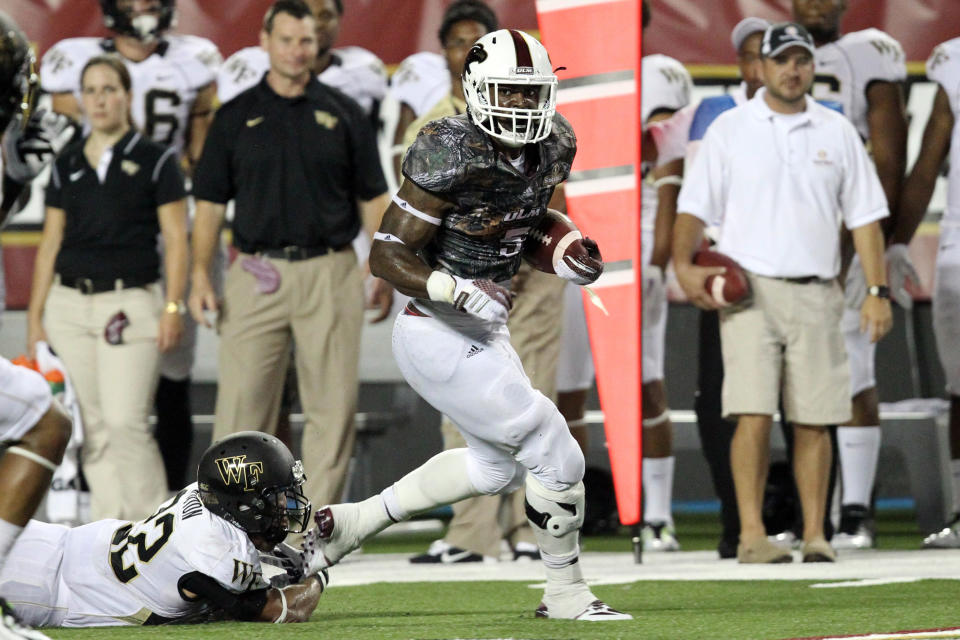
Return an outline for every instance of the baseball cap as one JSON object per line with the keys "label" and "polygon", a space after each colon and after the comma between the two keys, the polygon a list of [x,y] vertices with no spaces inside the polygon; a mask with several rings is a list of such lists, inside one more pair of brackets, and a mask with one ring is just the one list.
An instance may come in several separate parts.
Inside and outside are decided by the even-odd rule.
{"label": "baseball cap", "polygon": [[731,41],[735,51],[739,51],[740,47],[747,38],[755,33],[759,32],[763,33],[769,28],[770,22],[764,19],[756,17],[746,17],[736,24],[731,33]]}
{"label": "baseball cap", "polygon": [[815,54],[815,46],[812,38],[806,29],[797,23],[787,22],[772,24],[765,32],[761,46],[761,57],[774,57],[790,47],[799,46],[808,50],[811,54]]}

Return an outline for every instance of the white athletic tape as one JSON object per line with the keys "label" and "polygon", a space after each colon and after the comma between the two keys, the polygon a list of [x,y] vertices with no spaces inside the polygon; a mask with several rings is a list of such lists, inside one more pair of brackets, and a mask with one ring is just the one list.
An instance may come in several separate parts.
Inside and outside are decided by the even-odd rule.
{"label": "white athletic tape", "polygon": [[723,291],[725,286],[726,280],[722,275],[716,275],[712,281],[711,292],[712,297],[718,302],[725,305],[728,301],[725,299]]}
{"label": "white athletic tape", "polygon": [[396,194],[395,193],[392,199],[395,204],[408,213],[437,226],[441,225],[442,221],[441,219],[418,210]]}
{"label": "white athletic tape", "polygon": [[642,427],[647,428],[654,427],[667,422],[670,420],[670,414],[669,410],[665,410],[664,412],[659,415],[655,417],[642,420]]}
{"label": "white athletic tape", "polygon": [[276,624],[281,624],[285,622],[287,615],[288,611],[288,607],[286,597],[283,589],[277,589],[280,596],[282,605],[282,610],[279,616],[274,622]]}
{"label": "white athletic tape", "polygon": [[18,446],[11,446],[6,449],[8,453],[21,456],[30,460],[48,469],[52,472],[56,471],[58,465],[43,457],[33,452]]}
{"label": "white athletic tape", "polygon": [[447,302],[452,303],[454,294],[456,289],[456,282],[452,275],[437,271],[433,271],[427,280],[426,285],[428,296],[430,300]]}

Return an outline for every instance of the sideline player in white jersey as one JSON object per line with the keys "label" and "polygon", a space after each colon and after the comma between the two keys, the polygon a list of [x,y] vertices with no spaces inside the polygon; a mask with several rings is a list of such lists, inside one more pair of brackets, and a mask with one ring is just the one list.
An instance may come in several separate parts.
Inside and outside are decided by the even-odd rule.
{"label": "sideline player in white jersey", "polygon": [[[47,492],[53,473],[60,463],[71,433],[70,419],[53,399],[47,381],[37,372],[15,365],[0,356],[0,569],[7,564],[16,542]],[[0,164],[0,228],[6,220],[23,188],[59,150],[52,143],[70,126],[64,117],[54,118],[41,125],[42,114],[31,114],[37,82],[35,56],[26,36],[9,16],[0,10],[0,135],[3,139],[3,155]],[[0,639],[44,640],[46,636],[22,625],[0,593]]]}
{"label": "sideline player in white jersey", "polygon": [[[384,63],[372,52],[357,46],[332,48],[338,37],[344,10],[342,0],[306,0],[317,21],[317,29],[320,51],[313,68],[320,81],[339,90],[355,100],[371,118],[376,118],[379,104],[387,92],[387,77]],[[217,77],[217,91],[220,102],[225,103],[243,91],[255,85],[269,69],[269,58],[266,51],[257,45],[241,49],[229,57],[223,64]]]}
{"label": "sideline player in white jersey", "polygon": [[[674,551],[679,549],[672,518],[671,503],[675,460],[672,449],[672,429],[664,384],[664,355],[668,305],[665,283],[665,273],[671,250],[670,243],[677,198],[681,182],[682,159],[659,158],[653,145],[644,145],[645,153],[641,202],[641,235],[643,282],[643,312],[642,395],[644,523],[641,535],[645,551]],[[652,54],[642,57],[642,81],[641,122],[645,129],[655,122],[666,120],[689,104],[693,84],[690,75],[679,61],[661,54]],[[644,29],[649,23],[649,12],[644,2]]]}
{"label": "sideline player in white jersey", "polygon": [[[136,126],[155,142],[175,148],[189,171],[200,157],[212,114],[216,96],[215,79],[221,60],[219,50],[211,41],[196,36],[167,33],[175,24],[175,0],[100,0],[104,23],[114,34],[107,38],[84,37],[64,39],[53,46],[43,57],[41,87],[52,95],[53,109],[81,121],[79,74],[88,59],[106,52],[115,52],[122,58],[132,78],[133,99],[131,112]],[[157,437],[168,478],[168,488],[175,491],[185,484],[189,473],[186,466],[193,431],[189,396],[190,378],[195,356],[197,327],[190,314],[185,314],[183,336],[177,347],[161,355],[160,366],[161,375],[156,394]],[[165,312],[183,314],[185,307],[171,302]]]}
{"label": "sideline player in white jersey", "polygon": [[[907,127],[902,86],[906,78],[905,55],[899,43],[884,32],[872,28],[840,35],[840,21],[847,7],[847,0],[792,0],[795,20],[808,30],[816,42],[814,97],[839,102],[863,139],[868,143],[892,215],[883,227],[889,242],[886,252],[891,290],[880,292],[887,297],[891,294],[901,306],[908,308],[913,302],[903,286],[905,279],[917,279],[903,240],[898,240],[897,229],[903,224],[899,213],[900,195],[906,164]],[[845,286],[846,308],[841,322],[851,369],[852,421],[836,430],[842,481],[841,523],[831,543],[837,549],[874,547],[874,534],[871,502],[881,437],[874,365],[876,347],[867,334],[860,331],[859,310],[867,291],[859,261],[855,259],[849,269]]]}
{"label": "sideline player in white jersey", "polygon": [[[328,581],[325,572],[302,576],[289,561],[290,572],[282,572],[270,582],[264,580],[260,552],[282,553],[287,547],[280,544],[287,534],[304,531],[312,509],[301,488],[304,478],[302,465],[278,439],[265,433],[248,431],[234,434],[210,446],[201,458],[196,480],[142,521],[102,520],[74,528],[31,521],[15,544],[9,560],[0,572],[0,591],[20,618],[34,626],[63,627],[142,625],[226,619],[283,623],[308,621]],[[267,555],[262,560],[284,566],[283,555]]]}
{"label": "sideline player in white jersey", "polygon": [[949,168],[947,202],[940,224],[940,235],[933,300],[933,323],[939,357],[945,374],[950,402],[949,425],[953,498],[952,513],[943,529],[924,539],[924,548],[960,548],[960,351],[957,347],[960,343],[960,37],[937,46],[926,63],[927,77],[939,84],[931,113],[923,135],[919,156],[904,185],[901,209],[905,227],[902,241],[896,235],[893,241],[907,242],[925,215],[938,176],[949,151]]}

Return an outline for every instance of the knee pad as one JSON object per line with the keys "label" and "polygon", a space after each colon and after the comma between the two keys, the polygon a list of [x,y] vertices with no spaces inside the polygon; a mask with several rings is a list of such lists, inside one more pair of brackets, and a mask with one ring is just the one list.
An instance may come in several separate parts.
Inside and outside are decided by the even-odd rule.
{"label": "knee pad", "polygon": [[[525,508],[528,518],[536,533],[545,532],[556,539],[581,529],[584,519],[585,495],[583,482],[577,482],[574,486],[562,491],[553,491],[543,486],[532,474],[528,474],[526,480]],[[549,553],[550,549],[543,549]]]}
{"label": "knee pad", "polygon": [[544,397],[543,401],[549,408],[544,412],[541,422],[523,442],[516,456],[517,460],[536,477],[545,488],[552,491],[564,491],[582,481],[585,470],[585,460],[582,451],[570,432],[566,422],[555,406]]}
{"label": "knee pad", "polygon": [[487,495],[493,495],[510,492],[520,487],[524,478],[525,468],[505,453],[503,458],[499,460],[489,460],[478,457],[471,452],[467,459],[467,469],[470,480],[477,491]]}

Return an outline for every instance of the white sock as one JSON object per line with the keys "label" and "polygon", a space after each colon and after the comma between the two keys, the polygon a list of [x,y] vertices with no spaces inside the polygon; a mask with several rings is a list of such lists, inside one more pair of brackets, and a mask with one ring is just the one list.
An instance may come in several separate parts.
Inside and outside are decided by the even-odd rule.
{"label": "white sock", "polygon": [[842,481],[842,502],[844,506],[853,504],[870,505],[880,447],[881,433],[879,425],[866,427],[838,427],[837,434]]}
{"label": "white sock", "polygon": [[960,459],[952,459],[951,462],[952,485],[953,491],[953,513],[960,513]]}
{"label": "white sock", "polygon": [[464,499],[480,495],[469,478],[468,467],[468,452],[466,448],[442,451],[396,482],[389,490],[385,490],[381,495],[384,499],[384,505],[392,519],[396,521],[404,520],[414,515],[442,506],[449,505]]}
{"label": "white sock", "polygon": [[644,522],[665,522],[669,524],[673,524],[671,505],[675,460],[674,456],[660,458],[643,458],[642,475],[644,502]]}
{"label": "white sock", "polygon": [[1,569],[7,556],[14,543],[25,527],[17,526],[0,518],[0,567]]}

